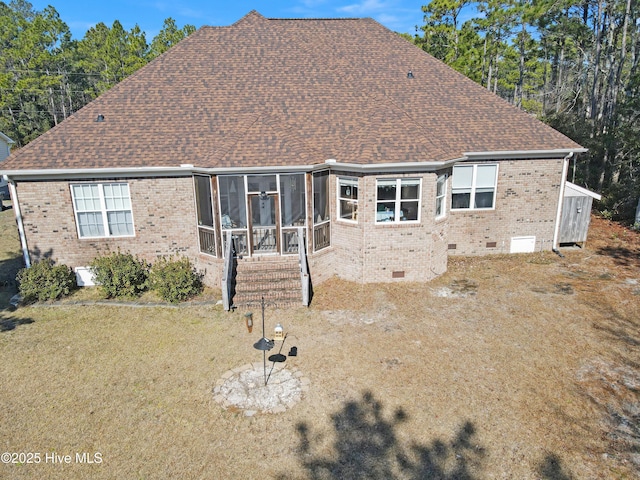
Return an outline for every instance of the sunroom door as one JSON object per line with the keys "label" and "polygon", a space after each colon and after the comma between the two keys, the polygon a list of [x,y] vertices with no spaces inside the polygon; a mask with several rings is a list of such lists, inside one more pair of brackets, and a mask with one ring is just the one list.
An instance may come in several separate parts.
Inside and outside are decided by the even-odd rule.
{"label": "sunroom door", "polygon": [[278,195],[275,193],[261,193],[259,194],[249,194],[250,219],[249,234],[251,241],[251,250],[252,254],[279,253],[279,230]]}

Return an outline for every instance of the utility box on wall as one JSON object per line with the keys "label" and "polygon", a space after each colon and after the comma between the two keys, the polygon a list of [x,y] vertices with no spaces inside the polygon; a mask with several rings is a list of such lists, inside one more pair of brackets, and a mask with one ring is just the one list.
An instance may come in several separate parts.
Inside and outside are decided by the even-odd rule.
{"label": "utility box on wall", "polygon": [[90,286],[95,286],[94,276],[92,272],[89,267],[76,267],[75,270],[77,285],[81,287]]}
{"label": "utility box on wall", "polygon": [[524,236],[520,237],[512,237],[510,245],[510,253],[531,253],[535,251],[536,240],[536,236]]}

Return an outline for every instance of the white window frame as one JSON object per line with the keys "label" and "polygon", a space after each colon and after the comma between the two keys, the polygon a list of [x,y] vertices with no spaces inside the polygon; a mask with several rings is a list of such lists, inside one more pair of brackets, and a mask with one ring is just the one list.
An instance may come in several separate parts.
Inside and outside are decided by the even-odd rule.
{"label": "white window frame", "polygon": [[[135,237],[135,224],[134,222],[130,188],[128,182],[107,182],[105,183],[76,183],[70,184],[71,193],[78,238],[81,239],[104,238],[128,238]],[[109,227],[108,212],[129,212],[131,216],[131,224],[132,234],[120,235],[112,234]],[[79,213],[85,213],[90,212],[99,213],[102,220],[103,235],[82,235],[80,222],[78,216]],[[105,186],[116,186],[114,185],[126,186],[128,203],[130,208],[116,208],[108,209],[106,201],[105,190]],[[75,191],[74,187],[82,187],[84,186],[95,186],[98,190],[98,195],[99,209],[78,209],[77,200],[85,200],[76,197]]]}
{"label": "white window frame", "polygon": [[[379,225],[398,224],[415,224],[420,223],[421,219],[422,187],[422,178],[381,178],[376,180],[376,202],[375,223]],[[389,183],[395,182],[396,195],[394,200],[382,200],[378,199],[378,188],[380,183]],[[410,203],[417,203],[417,218],[414,220],[402,220],[402,203]],[[402,198],[402,184],[410,182],[414,185],[417,181],[418,189],[417,198],[405,199]],[[390,203],[394,202],[394,208],[391,214],[392,218],[386,215],[381,215],[378,211],[378,204],[383,203]]]}
{"label": "white window frame", "polygon": [[[331,246],[331,216],[330,193],[331,172],[328,170],[320,170],[312,173],[311,178],[312,191],[311,194],[311,207],[313,214],[312,223],[313,221],[313,251],[315,252]],[[326,175],[326,208],[325,215],[326,219],[321,219],[318,223],[315,211],[316,205],[316,178],[321,175]],[[317,246],[317,231],[323,232],[321,230],[328,230],[328,243],[323,243]]]}
{"label": "white window frame", "polygon": [[[336,204],[337,211],[337,220],[342,222],[353,223],[358,223],[358,215],[359,191],[360,193],[358,178],[352,177],[337,177],[337,206]],[[341,197],[341,185],[356,187],[358,190],[358,194],[355,199],[347,197]],[[354,212],[352,212],[352,218],[343,218],[341,204],[342,201],[350,203],[354,205]]]}
{"label": "white window frame", "polygon": [[[447,173],[437,176],[436,183],[436,195],[435,218],[440,219],[446,216],[446,212],[447,208],[446,204],[447,192],[448,175]],[[442,191],[438,192],[439,185],[442,185]]]}
{"label": "white window frame", "polygon": [[[496,206],[497,190],[497,184],[499,173],[499,165],[496,163],[482,163],[480,164],[471,164],[455,165],[453,168],[453,181],[451,191],[452,198],[451,207],[451,211],[490,210],[495,210]],[[455,169],[460,167],[465,168],[472,167],[472,179],[469,193],[470,197],[469,206],[454,208],[453,195],[457,194],[455,186]],[[477,177],[478,167],[489,167],[487,166],[495,167],[495,175],[493,184],[491,187],[487,186],[477,187]],[[475,207],[476,192],[481,188],[493,188],[492,207]],[[464,188],[458,187],[457,190],[460,190]]]}

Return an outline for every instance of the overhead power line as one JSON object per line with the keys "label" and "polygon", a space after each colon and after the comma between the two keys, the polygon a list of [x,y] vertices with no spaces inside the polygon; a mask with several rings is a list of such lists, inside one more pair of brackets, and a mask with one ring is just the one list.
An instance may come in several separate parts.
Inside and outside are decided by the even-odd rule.
{"label": "overhead power line", "polygon": [[8,69],[7,72],[12,73],[24,73],[45,74],[49,76],[68,76],[72,75],[81,76],[102,76],[109,75],[108,73],[74,72],[55,72],[44,70],[18,69]]}

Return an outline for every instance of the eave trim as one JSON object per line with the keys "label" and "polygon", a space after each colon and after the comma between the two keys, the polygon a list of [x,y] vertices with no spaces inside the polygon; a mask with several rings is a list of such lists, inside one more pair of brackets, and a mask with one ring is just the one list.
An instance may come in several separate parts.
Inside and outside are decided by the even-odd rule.
{"label": "eave trim", "polygon": [[[584,195],[589,196],[599,201],[600,201],[602,197],[599,193],[593,192],[585,188],[568,181],[566,183],[567,188],[575,191]],[[565,190],[565,197],[567,196]]]}
{"label": "eave trim", "polygon": [[345,162],[340,162],[334,159],[327,159],[324,163],[308,165],[204,168],[186,164],[175,167],[135,167],[113,168],[47,169],[3,170],[0,174],[16,180],[42,180],[96,178],[125,177],[156,177],[189,176],[195,173],[210,174],[236,174],[298,172],[308,172],[328,167],[334,169],[358,172],[400,172],[433,171],[449,167],[460,162],[486,160],[550,158],[562,158],[569,154],[587,152],[584,147],[574,149],[528,150],[473,152],[466,152],[463,157],[442,161],[426,161],[414,162],[361,164]]}
{"label": "eave trim", "polygon": [[325,165],[335,170],[342,170],[358,172],[399,172],[434,171],[449,167],[458,162],[465,160],[465,157],[442,161],[432,161],[416,162],[394,163],[362,164],[357,164],[344,162],[340,162],[334,159],[329,159],[325,161]]}
{"label": "eave trim", "polygon": [[565,149],[537,150],[490,151],[482,152],[465,152],[464,155],[466,161],[487,160],[512,159],[556,158],[563,158],[569,154],[580,153],[584,153],[588,151],[588,149],[580,147],[581,148]]}
{"label": "eave trim", "polygon": [[263,167],[240,168],[236,167],[216,168],[203,168],[190,165],[184,165],[179,167],[153,167],[131,168],[107,168],[59,169],[6,170],[0,172],[0,174],[15,180],[44,180],[67,179],[100,178],[125,177],[133,178],[138,177],[163,177],[190,176],[195,173],[212,174],[255,173],[287,172],[298,171],[309,171],[319,167],[311,165],[295,166]]}

